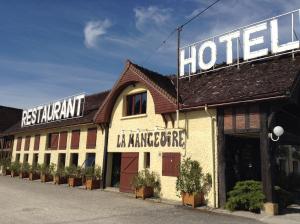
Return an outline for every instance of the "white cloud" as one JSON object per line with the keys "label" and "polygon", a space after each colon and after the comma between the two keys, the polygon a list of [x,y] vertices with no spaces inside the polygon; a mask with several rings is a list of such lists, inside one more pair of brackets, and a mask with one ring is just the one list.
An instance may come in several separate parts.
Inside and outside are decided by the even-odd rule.
{"label": "white cloud", "polygon": [[159,8],[156,6],[150,6],[146,8],[144,7],[139,7],[134,9],[136,21],[136,25],[137,29],[142,30],[140,31],[144,30],[145,26],[152,25],[154,25],[159,26],[164,24],[170,19],[171,15],[171,9],[166,8],[164,9]]}
{"label": "white cloud", "polygon": [[97,47],[97,43],[100,36],[104,35],[107,31],[108,28],[111,27],[112,24],[111,24],[110,20],[106,19],[103,21],[99,21],[101,20],[95,21],[89,21],[86,25],[84,29],[84,38],[85,38],[84,42],[86,47],[89,48],[93,48]]}

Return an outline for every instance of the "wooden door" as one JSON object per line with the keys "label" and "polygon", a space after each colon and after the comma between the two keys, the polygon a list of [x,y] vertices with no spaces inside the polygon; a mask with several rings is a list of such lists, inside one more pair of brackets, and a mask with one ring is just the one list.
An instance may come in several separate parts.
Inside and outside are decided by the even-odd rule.
{"label": "wooden door", "polygon": [[139,153],[122,153],[121,160],[121,168],[120,187],[120,191],[122,192],[126,192],[130,193],[134,192],[134,189],[132,187],[132,182],[133,178],[138,172],[138,161]]}

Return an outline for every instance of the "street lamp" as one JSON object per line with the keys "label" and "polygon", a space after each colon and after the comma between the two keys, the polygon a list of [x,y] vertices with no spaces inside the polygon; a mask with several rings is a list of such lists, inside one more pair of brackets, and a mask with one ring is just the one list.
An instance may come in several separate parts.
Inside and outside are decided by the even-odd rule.
{"label": "street lamp", "polygon": [[[283,127],[279,126],[276,126],[275,128],[274,126],[273,133],[269,133],[269,137],[270,137],[272,141],[277,142],[282,135],[284,134],[284,130]],[[273,138],[273,134],[277,137],[278,138]]]}

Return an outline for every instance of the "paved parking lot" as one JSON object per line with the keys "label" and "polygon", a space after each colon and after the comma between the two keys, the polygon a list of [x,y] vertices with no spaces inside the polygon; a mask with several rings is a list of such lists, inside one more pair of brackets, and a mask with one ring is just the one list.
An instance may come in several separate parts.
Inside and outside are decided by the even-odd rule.
{"label": "paved parking lot", "polygon": [[37,181],[33,182],[16,178],[11,178],[7,176],[0,176],[0,202],[1,206],[0,215],[0,224],[60,224],[68,224],[85,223],[89,224],[102,223],[110,223],[151,224],[158,223],[169,224],[183,223],[187,224],[191,223],[204,224],[219,223],[234,224],[238,223],[249,224],[260,223],[255,220],[205,212],[159,203],[148,201],[138,200],[125,194],[116,193],[97,190],[95,191],[88,191],[76,188],[71,188],[64,186],[56,186],[52,184],[44,184]]}

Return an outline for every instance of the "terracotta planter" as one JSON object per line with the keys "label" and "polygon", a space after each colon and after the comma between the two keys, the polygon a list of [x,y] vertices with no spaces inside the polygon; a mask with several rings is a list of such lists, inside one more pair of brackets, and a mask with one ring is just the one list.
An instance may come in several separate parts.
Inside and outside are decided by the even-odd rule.
{"label": "terracotta planter", "polygon": [[25,172],[20,172],[19,175],[19,177],[23,179],[24,178],[29,178],[29,173]]}
{"label": "terracotta planter", "polygon": [[68,180],[67,182],[67,177],[63,176],[56,175],[54,178],[54,184],[60,185],[61,184],[67,184]]}
{"label": "terracotta planter", "polygon": [[85,182],[85,185],[86,189],[90,190],[102,188],[103,185],[102,180],[95,179],[91,178],[87,178]]}
{"label": "terracotta planter", "polygon": [[191,194],[183,192],[181,193],[182,199],[182,204],[185,205],[189,205],[193,207],[194,208],[200,205],[204,205],[205,201],[204,198],[204,194],[202,193],[195,194]]}
{"label": "terracotta planter", "polygon": [[17,172],[11,171],[11,177],[15,177],[19,176],[19,173]]}
{"label": "terracotta planter", "polygon": [[29,180],[32,181],[40,179],[40,174],[36,173],[34,173],[30,172],[29,175]]}
{"label": "terracotta planter", "polygon": [[82,178],[74,177],[69,177],[68,180],[68,185],[71,187],[81,186],[82,184]]}
{"label": "terracotta planter", "polygon": [[149,198],[153,197],[153,195],[154,191],[152,187],[140,187],[142,188],[137,188],[135,191],[136,198],[143,198],[141,199],[145,200],[145,198]]}
{"label": "terracotta planter", "polygon": [[53,177],[51,175],[47,174],[41,174],[40,178],[42,183],[43,181],[44,183],[47,182],[53,181]]}

